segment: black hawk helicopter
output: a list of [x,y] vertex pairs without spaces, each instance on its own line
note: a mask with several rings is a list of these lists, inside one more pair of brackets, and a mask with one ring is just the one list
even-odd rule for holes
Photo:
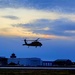
[[[29,47],[30,46],[41,47],[42,45],[42,43],[38,41],[39,39],[39,38],[35,40],[28,40],[24,39],[25,44],[22,45],[25,46],[25,45]],[[30,43],[28,43],[26,42],[29,41],[34,41]]]

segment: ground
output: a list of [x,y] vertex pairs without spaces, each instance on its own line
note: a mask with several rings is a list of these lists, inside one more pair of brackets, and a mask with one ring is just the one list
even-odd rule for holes
[[16,70],[12,69],[14,70],[9,69],[11,70],[0,69],[0,75],[75,75],[75,70],[17,70],[19,69]]

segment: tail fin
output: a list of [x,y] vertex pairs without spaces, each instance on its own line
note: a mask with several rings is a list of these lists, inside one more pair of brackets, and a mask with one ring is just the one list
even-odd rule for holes
[[27,45],[26,39],[24,40],[25,44],[22,44],[24,45],[22,46]]
[[27,45],[26,38],[24,41],[26,46]]

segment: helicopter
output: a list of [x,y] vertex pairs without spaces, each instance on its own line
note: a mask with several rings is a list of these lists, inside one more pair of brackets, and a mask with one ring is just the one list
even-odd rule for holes
[[[38,41],[39,39],[39,38],[35,40],[28,40],[24,39],[25,44],[22,45],[25,46],[25,45],[29,47],[29,46],[40,47],[42,46],[42,43]],[[26,42],[29,41],[34,41],[30,43],[28,43]]]

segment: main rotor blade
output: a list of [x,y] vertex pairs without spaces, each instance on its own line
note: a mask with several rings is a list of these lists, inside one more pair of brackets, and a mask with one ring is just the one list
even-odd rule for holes
[[28,41],[35,41],[41,39],[39,38],[35,40],[25,40]]
[[36,39],[39,40],[41,38]]
[[27,40],[26,38],[26,41],[36,41],[34,40]]
[[38,41],[42,41],[51,40],[53,39],[41,39]]
[[25,39],[23,40],[30,41],[38,41],[39,40],[40,41],[51,40],[53,39],[48,39],[42,38],[38,38],[35,40],[36,39],[32,40],[34,39],[30,40]]

